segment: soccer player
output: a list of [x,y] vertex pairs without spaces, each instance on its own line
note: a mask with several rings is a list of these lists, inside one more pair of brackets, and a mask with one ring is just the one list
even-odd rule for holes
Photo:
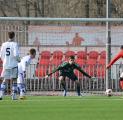
[[31,50],[30,48],[29,55],[26,56],[22,58],[20,63],[18,63],[18,73],[17,84],[19,91],[20,95],[20,99],[25,99],[25,91],[26,93],[25,87],[25,83],[24,79],[26,76],[26,66],[27,68],[30,63],[31,63],[32,59],[34,59],[36,55],[36,50],[32,48]]
[[[121,49],[119,53],[113,58],[107,66],[107,68],[108,70],[111,66],[112,65],[120,58],[123,58],[123,45],[119,48]],[[120,83],[122,90],[123,88],[123,71],[120,76]]]
[[75,82],[77,86],[77,92],[78,96],[81,96],[80,89],[80,83],[77,77],[74,73],[74,69],[75,69],[79,70],[82,74],[90,78],[92,77],[89,75],[84,71],[83,71],[79,65],[75,63],[75,57],[74,56],[70,56],[68,62],[65,62],[60,65],[50,73],[45,76],[45,78],[48,78],[49,76],[57,71],[60,71],[60,75],[59,79],[61,82],[61,84],[64,90],[64,95],[65,97],[67,93],[65,79],[67,77],[74,81],[75,81]]
[[6,82],[11,79],[12,81],[12,100],[16,100],[17,86],[17,82],[16,84],[17,80],[18,69],[17,65],[18,67],[18,62],[20,61],[19,52],[18,44],[15,41],[15,33],[13,32],[8,32],[9,40],[6,42],[2,44],[0,54],[0,58],[2,59],[3,63],[3,69],[1,75],[1,76],[3,79],[0,89],[0,100],[2,100],[2,98],[3,98],[6,87]]

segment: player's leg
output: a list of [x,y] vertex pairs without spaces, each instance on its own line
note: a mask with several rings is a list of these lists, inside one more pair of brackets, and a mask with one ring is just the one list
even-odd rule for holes
[[77,91],[78,96],[81,96],[80,84],[79,80],[77,80],[75,81],[76,85]]
[[24,80],[24,74],[23,73],[19,73],[18,76],[17,81],[17,85],[19,92],[19,96],[20,94],[19,98],[21,99],[25,99],[25,92],[26,92]]
[[9,79],[10,75],[10,70],[3,69],[1,75],[1,76],[3,80],[0,87],[0,100],[2,100],[6,89],[6,83]]
[[1,84],[0,91],[0,100],[2,100],[4,96],[6,88],[6,80],[4,79]]
[[123,71],[120,76],[120,87],[123,91]]
[[66,96],[67,95],[67,91],[66,86],[65,77],[64,76],[60,76],[59,79],[61,83],[62,88],[63,86],[64,91],[63,96]]
[[76,85],[77,92],[78,96],[81,96],[80,85],[80,83],[77,77],[74,73],[68,73],[67,76],[69,78],[74,81],[75,81]]
[[12,87],[12,95],[11,93],[12,97],[12,100],[17,100],[17,90],[18,92],[17,85],[17,78],[18,72],[18,68],[17,67],[12,69],[11,68],[11,73]]

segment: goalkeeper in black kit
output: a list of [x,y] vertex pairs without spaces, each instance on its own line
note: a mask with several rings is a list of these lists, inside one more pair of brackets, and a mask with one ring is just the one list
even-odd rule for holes
[[78,64],[75,63],[75,57],[74,56],[70,56],[68,62],[65,62],[60,65],[50,73],[45,76],[45,78],[47,78],[51,75],[57,71],[60,71],[60,75],[59,79],[61,82],[61,84],[64,90],[64,96],[68,95],[67,94],[67,90],[66,87],[65,78],[67,77],[72,80],[75,81],[77,88],[77,92],[78,96],[81,96],[80,87],[80,83],[77,77],[74,72],[74,68],[75,69],[79,70],[82,74],[90,78],[92,77],[89,75],[83,70],[81,68]]

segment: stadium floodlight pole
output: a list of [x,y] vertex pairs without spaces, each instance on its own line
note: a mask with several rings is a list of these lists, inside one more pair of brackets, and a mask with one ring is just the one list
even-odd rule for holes
[[[110,63],[111,57],[111,25],[109,21],[107,21],[106,24],[106,41],[107,39],[106,48],[106,65],[108,65],[109,61]],[[109,82],[111,79],[111,69],[107,69],[106,72],[106,89],[109,89],[110,87],[110,82]],[[106,17],[107,19],[111,17],[111,7],[110,9],[111,0],[106,0]]]

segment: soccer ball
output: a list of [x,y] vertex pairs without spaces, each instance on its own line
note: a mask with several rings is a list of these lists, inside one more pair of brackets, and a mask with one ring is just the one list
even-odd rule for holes
[[112,89],[107,89],[105,93],[107,95],[105,96],[111,97],[112,95]]

